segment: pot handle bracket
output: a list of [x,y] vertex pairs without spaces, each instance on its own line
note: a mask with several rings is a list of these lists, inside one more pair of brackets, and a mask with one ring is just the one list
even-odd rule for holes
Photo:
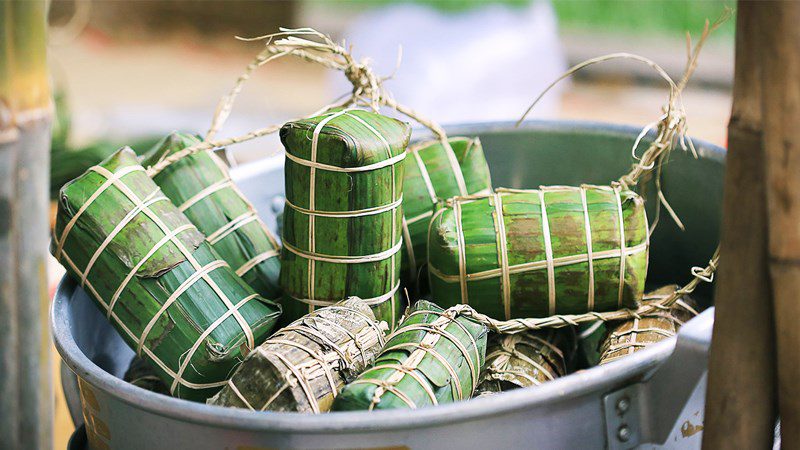
[[[645,443],[662,444],[666,441],[690,398],[700,383],[705,383],[708,367],[708,353],[710,347],[714,316],[714,308],[710,308],[681,328],[677,336],[674,350],[664,363],[659,366],[651,376],[644,381],[627,386],[607,394],[603,398],[603,406],[606,420],[607,448],[611,450],[620,450],[629,449]],[[702,427],[696,427],[682,434],[689,435]],[[695,427],[689,423],[687,427]]]

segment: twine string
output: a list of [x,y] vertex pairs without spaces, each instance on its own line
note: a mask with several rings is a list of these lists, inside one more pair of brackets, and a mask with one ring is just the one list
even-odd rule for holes
[[[645,126],[635,140],[631,151],[635,162],[630,171],[614,182],[627,190],[637,185],[641,177],[658,167],[658,178],[660,178],[661,167],[677,143],[685,151],[689,151],[697,159],[697,152],[692,141],[687,134],[688,129],[685,109],[682,98],[682,93],[697,66],[699,55],[710,34],[725,22],[731,15],[731,10],[727,8],[713,24],[706,20],[704,28],[696,45],[692,46],[691,37],[687,32],[687,61],[682,77],[676,84],[662,67],[650,59],[630,53],[614,53],[589,59],[572,67],[546,87],[534,100],[516,123],[517,128],[544,96],[560,82],[588,66],[613,60],[630,60],[644,64],[653,69],[667,84],[669,88],[668,100],[659,119]],[[684,226],[662,192],[660,179],[656,179],[656,187],[659,201],[654,222],[657,224],[661,206],[665,208],[677,225],[683,230]],[[654,128],[657,135],[640,157],[636,155],[641,142]]]
[[550,328],[560,328],[572,325],[573,326],[588,322],[601,321],[605,322],[652,316],[668,310],[683,297],[693,292],[701,282],[711,283],[719,263],[719,248],[717,248],[705,268],[695,267],[691,268],[692,279],[687,284],[660,300],[643,304],[636,309],[624,309],[608,312],[591,312],[574,315],[557,315],[541,318],[526,318],[503,321],[497,320],[476,311],[468,305],[459,304],[451,308],[456,315],[461,315],[488,326],[492,331],[503,334],[514,334],[530,330],[538,330]]

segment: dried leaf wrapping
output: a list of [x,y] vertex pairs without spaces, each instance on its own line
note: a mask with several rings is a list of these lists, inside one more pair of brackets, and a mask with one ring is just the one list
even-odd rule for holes
[[567,360],[564,351],[571,346],[567,343],[574,340],[571,330],[559,329],[552,329],[545,331],[510,334],[491,334],[487,347],[486,363],[482,372],[479,384],[476,390],[476,395],[485,395],[523,387],[537,386],[543,383],[565,375],[567,371]]
[[223,406],[230,406],[262,411],[286,411],[316,413],[328,411],[340,389],[373,362],[385,342],[384,333],[388,327],[385,322],[377,322],[370,307],[360,299],[354,297],[333,305],[318,309],[280,330],[248,355],[245,360],[223,389],[207,403]]
[[[680,299],[668,310],[656,314],[609,325],[609,333],[601,345],[600,352],[599,364],[605,364],[633,353],[675,335],[682,325],[697,314],[696,307],[696,302],[686,295]],[[674,292],[677,286],[666,286],[645,295],[645,301],[656,301]]]

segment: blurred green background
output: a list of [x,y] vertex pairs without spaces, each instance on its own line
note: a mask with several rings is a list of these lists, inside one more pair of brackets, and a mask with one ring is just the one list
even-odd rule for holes
[[[646,1],[622,0],[553,0],[553,4],[561,26],[565,29],[593,29],[612,30],[619,33],[631,32],[638,33],[656,33],[672,34],[689,30],[701,30],[706,17],[713,21],[725,6],[733,7],[736,2],[721,0],[650,0]],[[349,3],[362,6],[366,4],[374,6],[382,6],[401,3],[411,3],[429,6],[446,12],[460,12],[492,4],[497,4],[520,8],[528,6],[533,0],[355,0],[336,3]],[[735,28],[733,19],[720,28],[720,33],[732,36]]]

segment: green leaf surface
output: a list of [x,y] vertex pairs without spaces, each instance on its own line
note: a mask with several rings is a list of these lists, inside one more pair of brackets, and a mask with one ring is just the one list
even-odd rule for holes
[[398,328],[389,338],[384,349],[370,368],[365,371],[354,381],[346,386],[334,402],[333,409],[338,411],[404,408],[416,408],[468,399],[472,394],[485,357],[487,330],[485,326],[457,314],[452,310],[445,311],[433,303],[422,300],[409,309]]
[[[399,285],[401,256],[400,248],[402,210],[399,204],[403,190],[403,158],[410,135],[410,128],[407,124],[385,116],[361,110],[334,110],[322,116],[288,123],[281,129],[280,136],[287,153],[285,176],[287,205],[283,215],[281,286],[284,290],[287,319],[294,319],[310,312],[317,306],[331,304],[350,296],[358,296],[372,305],[377,317],[394,326],[402,310],[402,301],[399,290],[382,300]],[[357,258],[384,253],[389,252],[384,258],[343,262],[343,258]],[[378,212],[355,216],[347,214],[377,208]],[[313,259],[311,255],[322,256],[328,260]]]
[[67,273],[78,281],[104,312],[129,346],[146,359],[175,396],[202,401],[218,390],[249,350],[264,340],[271,331],[280,313],[278,305],[257,295],[219,256],[192,224],[160,191],[139,164],[134,151],[124,148],[61,189],[52,250],[55,256],[67,269]]

